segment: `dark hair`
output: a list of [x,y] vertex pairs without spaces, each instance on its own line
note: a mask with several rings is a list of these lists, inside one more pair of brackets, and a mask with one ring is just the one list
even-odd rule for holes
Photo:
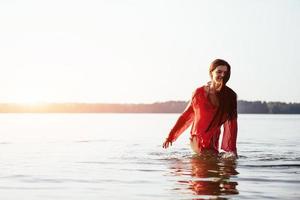
[[233,118],[237,117],[237,96],[235,92],[230,88],[226,86],[225,85],[229,79],[230,77],[231,67],[225,60],[219,59],[215,59],[211,64],[209,70],[210,76],[212,71],[216,68],[221,65],[227,66],[227,72],[223,80],[224,80],[224,84],[220,92],[216,93],[219,100],[219,106],[217,111],[211,122],[207,128],[206,131],[217,126],[223,125],[222,124],[227,120],[233,119]]
[[218,66],[223,65],[223,66],[227,66],[227,71],[225,76],[223,80],[224,80],[224,86],[227,83],[230,77],[231,71],[231,67],[227,61],[221,59],[217,59],[213,61],[210,66],[209,71],[210,76],[213,76],[211,75],[213,70],[215,70]]

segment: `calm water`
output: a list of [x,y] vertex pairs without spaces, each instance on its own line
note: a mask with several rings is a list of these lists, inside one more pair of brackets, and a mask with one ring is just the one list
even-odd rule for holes
[[2,199],[10,200],[29,199],[87,200],[98,199],[173,199],[300,199],[300,115],[239,115],[239,125],[238,150],[240,157],[237,161],[216,157],[210,155],[196,156],[191,152],[189,145],[189,131],[185,132],[171,148],[166,150],[161,148],[161,144],[177,118],[178,114],[6,114],[1,114],[0,119],[0,194]]

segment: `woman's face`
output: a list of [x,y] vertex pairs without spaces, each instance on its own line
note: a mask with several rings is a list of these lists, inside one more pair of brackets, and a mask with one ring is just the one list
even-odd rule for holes
[[227,70],[227,66],[223,65],[220,65],[216,67],[211,73],[211,77],[213,82],[218,83],[223,83],[223,80],[226,74],[228,69]]

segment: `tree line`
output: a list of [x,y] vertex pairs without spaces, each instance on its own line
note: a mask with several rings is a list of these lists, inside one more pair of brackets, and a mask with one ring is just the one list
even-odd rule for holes
[[[4,103],[0,104],[0,113],[179,113],[183,112],[188,103],[187,101],[168,101],[166,102],[158,102],[150,104],[115,104],[93,103],[48,103],[25,105],[27,104]],[[237,105],[238,113],[269,114],[300,114],[300,103],[267,102],[257,101],[247,101],[239,100]]]

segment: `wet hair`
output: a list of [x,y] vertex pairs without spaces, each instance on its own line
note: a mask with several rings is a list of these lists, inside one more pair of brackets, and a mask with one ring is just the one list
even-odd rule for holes
[[222,59],[215,59],[211,64],[209,70],[210,77],[212,77],[212,71],[214,71],[217,67],[221,65],[226,66],[227,66],[227,71],[224,77],[223,81],[224,85],[227,83],[230,77],[231,71],[231,67],[228,62]]

